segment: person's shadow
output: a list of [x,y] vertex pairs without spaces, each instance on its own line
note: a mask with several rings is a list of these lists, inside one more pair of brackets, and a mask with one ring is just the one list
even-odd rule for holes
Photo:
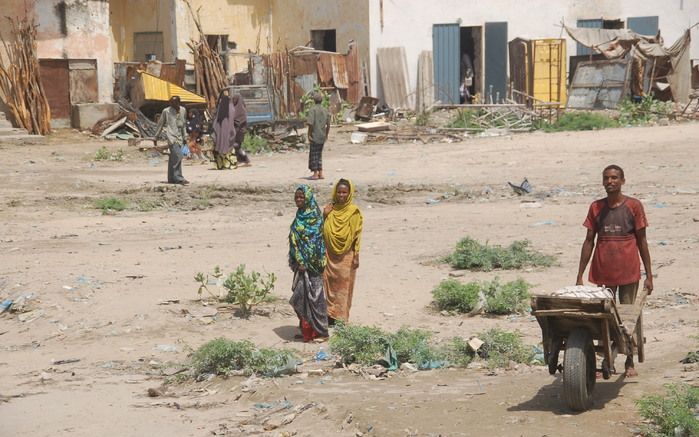
[[303,339],[300,333],[299,327],[298,325],[292,326],[286,325],[288,326],[281,326],[273,328],[273,330],[277,336],[283,340],[291,342],[302,342]]
[[[531,399],[524,401],[520,404],[509,407],[507,411],[546,411],[561,415],[566,414],[578,414],[583,412],[575,412],[568,408],[564,399],[563,390],[563,381],[562,374],[557,373],[554,381],[547,385],[541,387],[537,393]],[[589,410],[599,410],[604,409],[607,403],[618,397],[620,391],[623,386],[628,383],[623,374],[619,374],[606,381],[599,379],[596,382],[592,394],[592,403]]]

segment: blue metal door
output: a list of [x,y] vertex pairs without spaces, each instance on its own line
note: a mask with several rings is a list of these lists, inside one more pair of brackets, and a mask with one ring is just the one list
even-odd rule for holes
[[658,16],[647,16],[645,17],[629,17],[627,20],[627,28],[641,35],[653,36],[657,35],[659,24]]
[[485,86],[484,90],[486,103],[490,103],[491,96],[493,103],[498,103],[507,97],[507,89],[508,33],[508,26],[507,22],[492,22],[485,24]]
[[460,62],[460,28],[458,24],[435,24],[433,27],[433,56],[435,91],[435,100],[439,100],[443,103],[459,103],[459,92],[460,80],[459,76]]
[[[591,19],[577,20],[577,28],[603,28],[603,19]],[[580,44],[581,43],[576,43],[577,49],[577,55],[588,55],[592,53],[591,49]]]

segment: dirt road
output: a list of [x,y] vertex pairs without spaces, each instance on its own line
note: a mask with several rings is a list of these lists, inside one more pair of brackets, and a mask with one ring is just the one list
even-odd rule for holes
[[[28,312],[0,315],[0,434],[41,436],[246,435],[264,432],[264,416],[271,435],[473,436],[633,435],[640,420],[633,402],[644,394],[662,391],[663,384],[684,381],[699,385],[699,371],[677,362],[689,351],[697,348],[699,291],[694,276],[699,258],[699,183],[696,147],[699,123],[664,127],[615,129],[596,132],[521,135],[467,140],[459,143],[351,145],[348,132],[333,131],[324,156],[326,181],[305,181],[307,154],[302,152],[253,156],[253,167],[219,172],[206,165],[185,165],[184,176],[193,183],[187,187],[165,185],[167,159],[128,149],[125,143],[103,142],[65,131],[35,145],[0,144],[0,298],[23,298]],[[541,293],[574,283],[584,230],[581,225],[590,202],[603,195],[600,170],[611,162],[626,168],[626,193],[643,200],[650,225],[648,235],[655,273],[655,289],[645,310],[646,362],[638,366],[640,378],[626,381],[618,377],[597,384],[593,409],[576,415],[567,410],[561,396],[561,381],[542,368],[525,366],[492,374],[482,369],[438,370],[414,373],[401,372],[385,380],[371,381],[343,370],[316,372],[312,357],[320,347],[295,341],[297,320],[288,304],[291,275],[286,263],[288,227],[294,215],[293,190],[298,183],[315,184],[323,201],[328,200],[331,182],[341,176],[354,180],[365,221],[362,255],[351,320],[392,330],[405,326],[432,330],[437,337],[468,336],[491,326],[522,331],[528,344],[540,342],[540,329],[532,317],[477,317],[443,316],[428,307],[433,287],[448,276],[450,268],[435,262],[465,235],[500,245],[527,237],[535,249],[558,256],[553,268],[466,274],[461,280],[523,277]],[[173,374],[191,350],[216,337],[251,340],[259,345],[295,348],[310,360],[303,373],[273,380],[251,380],[241,377],[169,384],[160,397],[150,398],[146,391],[164,383],[163,372]],[[215,316],[198,302],[193,274],[220,266],[228,272],[241,263],[259,271],[273,272],[279,277],[275,293],[280,299],[246,321],[221,308]],[[93,202],[110,196],[129,202],[126,211],[104,216]],[[95,152],[100,146],[127,151],[124,161],[94,161]],[[526,176],[534,187],[532,196],[516,197],[505,182],[519,182]]]

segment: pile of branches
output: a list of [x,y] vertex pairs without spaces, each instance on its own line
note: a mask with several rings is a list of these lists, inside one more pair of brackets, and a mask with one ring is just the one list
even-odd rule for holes
[[16,123],[30,133],[45,135],[50,133],[50,121],[51,117],[49,105],[40,79],[36,40],[36,25],[33,18],[29,21],[26,17],[15,22],[12,18],[6,17],[9,21],[13,40],[7,42],[1,37],[5,55],[0,55],[0,95],[9,108],[11,114]]
[[196,81],[196,88],[197,94],[202,95],[206,98],[209,108],[213,109],[216,105],[219,94],[223,88],[227,86],[227,80],[224,68],[221,59],[218,54],[212,50],[203,31],[198,14],[195,14],[189,1],[185,1],[189,9],[199,33],[199,42],[193,40],[187,43],[194,56],[194,61]]

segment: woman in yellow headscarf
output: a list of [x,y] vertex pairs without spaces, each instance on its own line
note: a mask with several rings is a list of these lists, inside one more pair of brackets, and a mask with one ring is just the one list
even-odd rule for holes
[[337,320],[346,322],[349,318],[356,272],[359,265],[359,254],[363,219],[358,207],[353,203],[354,187],[350,180],[340,179],[334,186],[332,203],[325,206],[323,213],[325,218],[323,229],[323,235],[325,240],[327,264],[323,274],[324,287],[327,301],[328,319],[330,326]]

